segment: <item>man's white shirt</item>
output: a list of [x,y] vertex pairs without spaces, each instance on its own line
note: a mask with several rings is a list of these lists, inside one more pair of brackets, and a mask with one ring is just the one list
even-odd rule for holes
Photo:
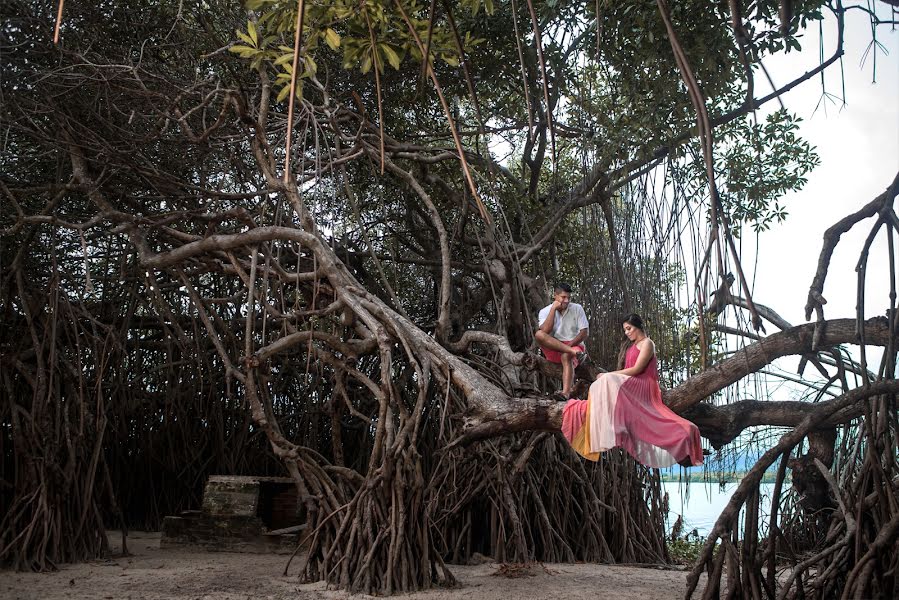
[[[561,341],[569,341],[574,339],[582,329],[586,329],[589,327],[587,318],[582,305],[571,302],[565,312],[561,313],[557,310],[554,316],[554,324],[551,333],[552,336]],[[543,324],[549,314],[552,304],[541,309],[538,315],[538,326]]]

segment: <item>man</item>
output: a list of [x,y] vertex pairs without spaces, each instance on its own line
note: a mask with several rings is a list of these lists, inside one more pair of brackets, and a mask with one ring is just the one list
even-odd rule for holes
[[586,359],[585,347],[582,343],[588,335],[588,321],[583,307],[579,304],[571,302],[571,287],[565,283],[558,283],[554,288],[553,303],[545,307],[539,313],[538,318],[539,328],[534,335],[545,356],[550,362],[561,363],[563,387],[559,399],[568,399],[574,382],[574,371],[578,364]]

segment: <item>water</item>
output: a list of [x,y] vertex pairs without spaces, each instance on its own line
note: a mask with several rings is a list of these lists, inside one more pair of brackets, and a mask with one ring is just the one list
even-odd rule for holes
[[[709,533],[740,483],[735,482],[720,486],[716,483],[711,485],[695,482],[690,484],[688,493],[685,485],[674,482],[662,482],[663,488],[669,495],[669,510],[667,528],[671,528],[680,514],[683,516],[684,523],[681,536],[695,529],[700,536],[704,537]],[[774,483],[762,483],[760,487],[761,500],[760,513],[760,527],[767,528],[767,519],[770,513],[771,497],[774,487]],[[741,523],[746,508],[741,513]]]

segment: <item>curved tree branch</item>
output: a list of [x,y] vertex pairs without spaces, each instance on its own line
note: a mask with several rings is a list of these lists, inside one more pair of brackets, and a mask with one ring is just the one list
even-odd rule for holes
[[[748,426],[765,424],[789,426],[799,422],[809,410],[824,403],[744,401],[729,407],[696,407],[704,399],[784,356],[810,353],[815,324],[805,324],[768,336],[672,389],[663,391],[663,397],[670,408],[688,418],[695,417],[704,437],[719,445],[731,440]],[[533,396],[515,398],[496,406],[495,402],[480,402],[476,395],[468,398],[472,407],[467,417],[465,434],[453,444],[464,445],[499,435],[526,430],[560,430],[564,404]],[[825,321],[823,342],[826,347],[847,343],[858,343],[854,318]],[[886,346],[890,336],[886,317],[875,317],[865,322],[866,344]],[[856,410],[837,412],[833,424],[847,421],[859,415]]]
[[823,289],[833,253],[842,235],[848,231],[861,220],[875,216],[887,204],[892,202],[899,193],[899,172],[885,191],[858,211],[843,218],[826,230],[823,236],[823,245],[819,258],[816,272],[811,285],[805,310],[807,320],[811,318],[813,311],[819,310],[826,301],[823,296]]
[[[769,336],[744,348],[730,357],[663,394],[666,403],[676,412],[682,412],[707,397],[748,375],[757,371],[778,358],[789,355],[804,354],[812,351],[812,340],[816,324],[804,324]],[[848,343],[859,343],[855,319],[837,319],[823,322],[822,348]],[[876,317],[865,321],[867,344],[886,346],[890,336],[886,317]]]

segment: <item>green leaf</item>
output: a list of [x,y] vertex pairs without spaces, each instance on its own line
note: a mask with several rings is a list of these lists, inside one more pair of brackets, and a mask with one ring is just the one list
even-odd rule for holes
[[325,41],[329,47],[333,50],[337,50],[339,48],[341,41],[340,35],[337,32],[330,28],[327,28],[325,32]]
[[457,57],[450,55],[441,55],[442,60],[451,66],[456,67],[460,66],[460,62]]
[[258,38],[255,23],[248,21],[248,28],[247,26],[248,33],[252,41],[253,46],[258,46]]
[[271,20],[278,14],[274,12],[267,12],[257,17],[257,26],[261,26],[265,25],[267,21]]
[[335,18],[339,20],[346,19],[353,15],[353,10],[348,7],[338,7],[333,9],[333,13]]
[[383,54],[387,59],[391,66],[396,70],[400,69],[401,58],[389,45],[385,43],[381,43],[379,46]]
[[[290,84],[289,82],[282,87],[278,94],[276,98],[276,102],[282,102],[287,98],[290,93]],[[298,100],[302,100],[303,96],[303,87],[301,81],[296,81],[296,87],[295,96]]]
[[236,33],[241,40],[245,42],[249,46],[255,48],[256,44],[253,39],[249,36],[238,30]]
[[305,69],[304,76],[315,76],[317,73],[317,64],[311,56],[307,55],[304,58]]
[[233,53],[238,54],[243,58],[248,58],[255,55],[259,52],[256,48],[251,47],[242,45],[234,45],[229,47],[229,51]]
[[275,65],[290,64],[292,65],[293,55],[292,51],[289,53],[283,54],[276,59],[273,64]]

